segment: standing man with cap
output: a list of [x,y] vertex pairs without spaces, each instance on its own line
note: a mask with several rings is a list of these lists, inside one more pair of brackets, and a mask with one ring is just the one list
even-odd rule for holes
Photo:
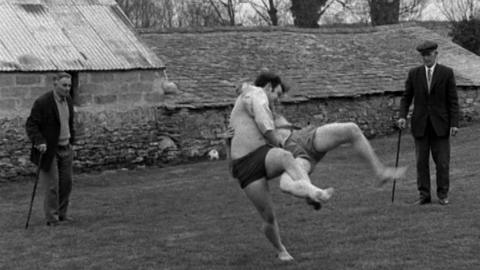
[[459,111],[458,99],[454,74],[451,68],[437,63],[438,50],[436,42],[426,41],[415,48],[421,55],[424,64],[410,70],[405,84],[405,88],[400,107],[400,117],[397,125],[402,129],[406,127],[406,118],[413,99],[414,106],[411,121],[411,131],[415,140],[416,156],[417,182],[420,198],[416,203],[421,205],[431,203],[429,158],[431,153],[436,166],[437,196],[441,205],[449,204],[448,194],[449,190],[450,136],[455,136],[458,131]]
[[26,132],[32,143],[31,156],[31,161],[40,167],[39,179],[43,184],[45,188],[44,209],[47,226],[56,226],[61,222],[72,221],[67,215],[67,211],[72,184],[72,174],[73,152],[71,146],[74,140],[74,130],[73,119],[74,114],[72,101],[70,97],[71,81],[71,75],[65,72],[62,72],[55,75],[53,82],[54,89],[39,97],[35,102],[26,123]]

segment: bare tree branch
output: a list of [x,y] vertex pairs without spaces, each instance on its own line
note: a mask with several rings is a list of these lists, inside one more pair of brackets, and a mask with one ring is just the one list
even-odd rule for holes
[[337,1],[338,0],[329,0],[331,1],[327,2],[319,12],[320,16],[322,16],[333,3]]
[[215,12],[219,18],[223,21],[223,18],[221,13],[219,9],[216,4],[215,4],[213,0],[209,0],[210,3],[213,8],[214,8]]
[[478,0],[441,0],[436,3],[438,8],[440,9],[442,13],[446,16],[449,21],[456,21],[467,20],[473,17],[475,13],[476,9],[480,8],[480,4]]
[[[232,26],[236,24],[235,15],[236,17],[236,7],[238,4],[238,0],[228,0],[225,2],[221,0],[209,0],[210,5],[214,8],[215,12],[224,24],[228,24]],[[228,17],[228,19],[224,19],[223,14],[224,14],[220,8],[223,6]],[[220,4],[215,4],[216,2]]]
[[266,15],[262,12],[258,6],[258,4],[253,4],[251,5],[254,10],[259,17],[264,20],[267,24],[271,24],[271,22],[270,17]]
[[262,4],[256,3],[259,1],[254,0],[251,0],[247,1],[249,4],[254,10],[259,17],[267,23],[271,25],[278,25],[279,16],[278,15],[278,9],[281,2],[282,1],[266,0],[261,0],[260,3]]

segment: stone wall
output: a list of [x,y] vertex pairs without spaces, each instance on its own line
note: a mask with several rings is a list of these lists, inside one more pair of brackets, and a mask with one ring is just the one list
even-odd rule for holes
[[[398,114],[398,109],[400,105],[401,93],[391,93],[383,95],[367,95],[354,97],[326,98],[312,100],[284,102],[279,109],[291,122],[301,126],[309,124],[318,125],[334,122],[345,122],[349,121],[357,123],[368,138],[387,135],[395,132],[395,124]],[[225,150],[223,141],[219,135],[225,130],[228,123],[228,119],[232,105],[223,104],[211,105],[204,106],[189,106],[170,108],[157,108],[157,121],[159,128],[165,133],[172,132],[177,151],[175,160],[180,161],[195,159],[207,159],[207,153],[214,148],[225,158]],[[458,92],[460,100],[461,112],[461,125],[466,125],[470,122],[480,120],[480,88],[460,88]],[[169,127],[175,127],[174,131]]]
[[[164,86],[163,72],[158,70],[141,70],[135,71],[78,72],[78,88],[73,90],[73,95],[77,106],[83,108],[91,108],[97,111],[102,110],[110,110],[121,109],[127,107],[162,103],[165,99],[165,94],[169,94],[169,90],[165,91]],[[43,72],[35,73],[0,73],[0,118],[5,118],[9,119],[17,117],[27,117],[35,99],[44,93],[51,90],[53,82],[52,80],[54,73]]]
[[[119,103],[120,98],[105,98],[112,103],[106,104],[98,101],[96,92],[90,94],[80,91],[78,95],[92,95],[88,99],[90,103],[84,103],[76,108],[77,112],[76,124],[80,136],[76,150],[76,157],[74,166],[76,171],[88,171],[118,168],[134,168],[140,166],[161,166],[207,159],[207,152],[216,148],[224,158],[225,152],[223,141],[219,135],[225,130],[232,104],[189,104],[179,105],[149,104],[144,100],[137,101],[137,106],[126,107]],[[299,125],[314,124],[318,125],[331,122],[355,121],[369,138],[394,133],[393,125],[397,115],[400,98],[398,92],[382,95],[366,95],[354,97],[332,98],[285,102],[280,108],[289,120]],[[0,181],[16,180],[24,176],[33,174],[34,168],[28,160],[29,144],[24,131],[25,118],[21,116],[0,119]],[[479,88],[460,88],[459,92],[462,115],[461,125],[466,125],[470,122],[480,120],[480,105]],[[146,92],[141,95],[146,97]]]

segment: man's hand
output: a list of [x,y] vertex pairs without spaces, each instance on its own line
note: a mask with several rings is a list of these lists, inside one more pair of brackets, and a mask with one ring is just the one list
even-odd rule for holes
[[232,127],[228,127],[226,131],[224,133],[217,135],[221,138],[227,139],[231,139],[234,135],[234,129]]
[[458,132],[458,127],[451,127],[450,130],[450,135],[452,136],[456,136],[456,135]]
[[283,148],[283,146],[284,140],[282,140],[282,136],[279,135],[276,130],[268,130],[264,135],[264,136],[267,140],[267,142],[275,147],[278,147]]
[[400,129],[404,129],[406,126],[406,119],[404,118],[400,118],[397,122],[397,124]]
[[42,153],[43,153],[45,152],[47,148],[46,144],[42,143],[43,144],[40,144],[36,146],[37,150],[38,150]]

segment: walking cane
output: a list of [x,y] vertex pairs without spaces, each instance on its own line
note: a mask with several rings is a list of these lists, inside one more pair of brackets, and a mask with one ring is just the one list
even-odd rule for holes
[[40,168],[41,166],[43,153],[40,153],[39,162],[37,167],[35,179],[32,193],[29,207],[26,224],[25,225],[25,229],[27,229],[28,228],[32,210],[34,199],[38,183],[39,179]]
[[[400,147],[401,139],[402,130],[403,129],[399,128],[398,138],[397,147],[396,157],[395,168],[399,167],[398,166],[399,158]],[[392,204],[394,201],[395,192],[396,184],[396,179],[393,179],[392,193],[391,198]]]

